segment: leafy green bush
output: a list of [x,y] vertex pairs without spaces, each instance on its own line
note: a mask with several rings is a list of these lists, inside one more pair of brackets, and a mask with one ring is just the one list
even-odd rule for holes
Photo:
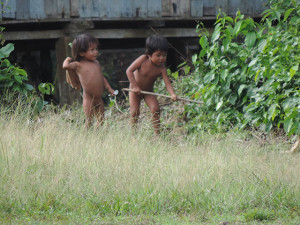
[[270,2],[270,9],[264,11],[261,23],[256,23],[252,18],[246,18],[238,12],[234,19],[225,15],[217,19],[212,36],[207,32],[201,33],[199,42],[202,50],[198,55],[194,55],[192,59],[195,68],[193,74],[183,79],[186,95],[196,99],[201,99],[206,103],[202,106],[194,105],[185,106],[186,116],[189,121],[188,126],[192,131],[201,128],[235,127],[242,128],[249,126],[254,126],[268,132],[277,127],[283,128],[287,135],[300,134],[300,74],[299,70],[300,52],[300,4],[296,1],[287,1],[277,0]]
[[[8,58],[10,54],[14,49],[14,44],[8,43],[0,49],[0,96],[1,96],[0,100],[1,104],[5,104],[10,105],[17,98],[22,98],[25,102],[28,101],[28,104],[32,106],[35,115],[39,115],[38,114],[48,102],[44,101],[44,95],[52,95],[54,92],[54,88],[53,84],[49,83],[42,83],[38,85],[38,89],[41,95],[37,96],[35,90],[33,86],[27,83],[28,79],[27,72],[16,65],[11,64]],[[4,45],[4,40],[1,34],[4,28],[0,28],[0,36],[1,44]]]
[[12,65],[8,59],[7,59],[12,51],[14,50],[14,45],[10,43],[0,49],[0,89],[2,95],[3,91],[8,89],[13,92],[18,92],[23,94],[27,94],[29,92],[33,90],[33,86],[24,82],[28,80],[26,71],[16,66]]

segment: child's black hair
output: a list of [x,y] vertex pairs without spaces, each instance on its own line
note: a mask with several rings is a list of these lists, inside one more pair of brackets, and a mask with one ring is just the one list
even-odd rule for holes
[[167,52],[168,50],[169,45],[167,39],[161,35],[158,35],[156,34],[151,36],[146,39],[146,49],[145,53],[148,55],[152,55],[154,52],[159,50],[162,51]]
[[79,35],[73,40],[72,45],[72,54],[75,61],[80,61],[82,58],[82,56],[80,56],[80,53],[85,52],[89,49],[90,45],[95,43],[98,47],[99,46],[99,42],[98,41],[95,37],[85,34],[80,34],[82,35]]

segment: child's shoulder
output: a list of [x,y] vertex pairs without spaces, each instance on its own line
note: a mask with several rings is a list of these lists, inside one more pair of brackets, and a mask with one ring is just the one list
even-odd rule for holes
[[87,60],[81,60],[77,62],[82,65],[90,65],[92,62],[92,64],[96,64],[100,66],[100,64],[98,60],[91,60],[93,61]]
[[138,58],[137,57],[133,63],[135,65],[139,65],[140,67],[143,63],[144,65],[144,62],[149,58],[145,55],[140,55]]

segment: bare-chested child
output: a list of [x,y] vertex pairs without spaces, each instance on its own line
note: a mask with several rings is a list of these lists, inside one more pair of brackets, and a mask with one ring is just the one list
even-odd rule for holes
[[69,70],[71,72],[72,70],[77,72],[83,91],[83,107],[86,119],[85,124],[86,128],[90,127],[93,117],[95,117],[97,121],[97,126],[102,123],[104,116],[104,104],[102,99],[102,95],[105,87],[109,91],[111,95],[114,95],[114,91],[111,87],[108,82],[103,75],[100,64],[97,59],[99,53],[98,49],[99,43],[97,39],[89,35],[83,34],[78,36],[73,40],[72,45],[72,53],[74,60],[74,62],[72,58],[68,57],[64,60],[63,65],[63,69]]
[[156,96],[151,95],[147,95],[141,94],[141,91],[145,91],[152,92],[154,84],[158,77],[162,77],[164,81],[167,91],[170,93],[172,100],[176,101],[177,98],[167,74],[165,64],[167,57],[168,43],[166,38],[160,35],[154,35],[147,38],[146,43],[146,50],[145,54],[137,58],[128,68],[126,72],[130,83],[130,89],[133,89],[133,92],[129,92],[129,96],[131,116],[131,124],[134,125],[136,124],[140,113],[140,106],[141,100],[143,97],[152,114],[152,123],[154,127],[156,134],[159,134],[160,120],[160,110],[158,101]]

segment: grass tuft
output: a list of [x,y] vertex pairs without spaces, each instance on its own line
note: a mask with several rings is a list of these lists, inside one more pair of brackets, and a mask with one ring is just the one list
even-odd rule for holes
[[[50,221],[76,221],[80,223],[92,223],[106,217],[111,221],[117,218],[138,218],[142,215],[146,215],[145,221],[154,221],[165,224],[165,215],[176,224],[187,219],[189,224],[212,221],[212,223],[228,220],[232,222],[239,221],[288,221],[292,223],[299,220],[300,184],[300,176],[299,155],[279,154],[286,147],[286,143],[270,142],[266,145],[262,145],[254,138],[246,138],[246,134],[233,131],[226,134],[209,135],[204,132],[200,134],[188,135],[181,133],[166,133],[156,138],[150,125],[142,121],[136,131],[131,131],[128,120],[119,120],[113,116],[109,116],[102,127],[85,131],[83,124],[84,120],[81,108],[44,111],[38,118],[32,118],[32,114],[20,104],[13,112],[11,108],[0,107],[0,217],[5,222],[12,222],[16,218],[29,218],[40,221],[43,217]],[[95,218],[91,222],[85,218]]]

